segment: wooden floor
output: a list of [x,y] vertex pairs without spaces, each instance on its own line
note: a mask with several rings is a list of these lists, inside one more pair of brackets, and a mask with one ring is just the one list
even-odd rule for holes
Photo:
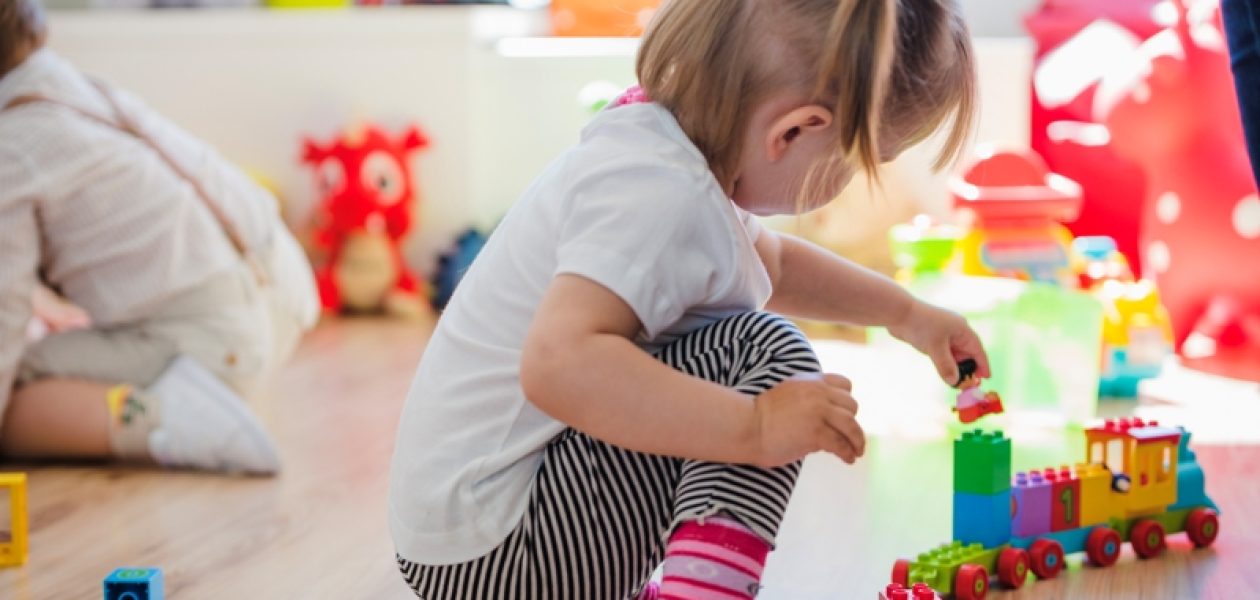
[[[30,473],[31,557],[25,567],[0,570],[0,600],[99,599],[102,578],[117,566],[156,566],[164,569],[168,596],[175,599],[398,599],[410,597],[395,570],[385,516],[387,471],[400,407],[426,338],[424,329],[384,322],[354,321],[324,325],[307,339],[295,360],[260,397],[260,409],[279,440],[286,468],[282,476],[272,479],[245,479],[112,468],[0,464],[0,470],[21,470]],[[868,458],[852,468],[825,457],[810,457],[767,572],[763,599],[782,600],[872,598],[885,581],[892,559],[931,547],[949,536],[949,445],[943,436],[916,442],[890,435],[874,439]],[[1221,447],[1202,442],[1196,449],[1208,473],[1209,492],[1223,508],[1222,533],[1214,548],[1194,552],[1179,538],[1161,560],[1138,561],[1127,551],[1117,566],[1106,570],[1075,566],[1058,580],[1030,585],[1018,594],[993,594],[1000,598],[1260,598],[1260,438]],[[1061,450],[1053,440],[1042,451],[1050,455]]]

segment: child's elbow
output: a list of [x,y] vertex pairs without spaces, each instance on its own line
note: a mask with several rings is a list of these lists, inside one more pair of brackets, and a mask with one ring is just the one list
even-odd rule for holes
[[570,362],[569,354],[562,345],[547,339],[530,339],[524,347],[520,367],[520,382],[526,398],[545,412],[554,415],[554,401],[560,395],[557,391],[557,385],[563,381],[563,373],[569,368],[565,366]]

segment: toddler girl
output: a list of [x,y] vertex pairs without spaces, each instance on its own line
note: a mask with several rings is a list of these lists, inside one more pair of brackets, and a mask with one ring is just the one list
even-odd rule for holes
[[[955,0],[671,0],[660,9],[637,57],[640,84],[586,127],[579,143],[553,163],[514,206],[467,275],[427,347],[403,413],[392,470],[389,514],[401,571],[418,596],[427,600],[463,598],[752,598],[805,454],[825,450],[852,464],[866,447],[848,379],[822,372],[807,341],[789,322],[760,308],[806,318],[890,328],[892,333],[930,356],[945,382],[957,382],[957,362],[972,357],[988,375],[982,344],[960,316],[916,301],[894,283],[794,237],[763,229],[752,216],[809,212],[835,197],[856,172],[868,173],[949,122],[940,165],[949,164],[967,140],[975,91],[969,39]],[[663,559],[662,587],[644,584]]]

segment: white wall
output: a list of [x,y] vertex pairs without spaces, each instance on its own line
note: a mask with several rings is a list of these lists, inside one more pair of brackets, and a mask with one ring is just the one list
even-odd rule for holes
[[[83,68],[142,95],[156,108],[217,147],[231,159],[276,181],[296,216],[306,215],[315,199],[310,172],[298,162],[303,135],[329,139],[354,121],[372,120],[396,129],[413,120],[425,127],[434,145],[417,160],[417,179],[423,195],[422,215],[411,255],[419,268],[427,268],[436,252],[468,225],[491,226],[548,162],[575,141],[589,114],[578,102],[578,92],[591,81],[605,80],[624,85],[633,81],[633,43],[592,46],[579,41],[535,42],[530,56],[505,56],[496,49],[496,39],[539,31],[538,16],[492,7],[410,7],[399,9],[320,12],[194,11],[52,13],[52,47]],[[979,139],[1027,144],[1028,72],[1032,49],[1023,40],[979,40],[978,49],[984,98]],[[898,178],[912,200],[939,211],[944,201],[942,179],[925,174],[926,152],[911,153],[897,168]]]
[[411,253],[426,265],[435,248],[477,219],[471,184],[483,165],[475,161],[471,91],[473,84],[472,54],[480,38],[527,27],[510,10],[489,8],[427,7],[422,10],[394,10],[271,12],[258,10],[54,12],[50,17],[52,47],[89,73],[99,75],[141,95],[158,110],[217,147],[230,159],[277,182],[290,211],[300,221],[315,202],[311,172],[299,162],[303,136],[329,141],[352,124],[371,120],[397,131],[410,122],[419,122],[433,140],[433,147],[417,158],[416,175],[423,196],[418,247]]
[[[969,22],[973,35],[980,37],[1016,37],[1025,35],[1023,20],[1026,15],[1034,11],[1045,0],[961,0],[961,4]],[[1103,3],[1109,0],[1096,0]]]

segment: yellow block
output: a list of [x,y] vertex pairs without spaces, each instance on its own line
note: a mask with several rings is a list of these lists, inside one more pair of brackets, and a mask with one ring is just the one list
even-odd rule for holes
[[1091,525],[1105,523],[1113,517],[1119,518],[1125,516],[1125,506],[1120,494],[1114,493],[1111,487],[1112,477],[1110,472],[1100,464],[1077,464],[1075,470],[1081,482],[1080,526],[1085,527]]
[[28,556],[28,521],[27,498],[27,478],[25,473],[0,473],[0,488],[7,489],[10,503],[11,542],[0,544],[0,567],[9,566],[19,566],[26,563]]
[[1178,457],[1176,444],[1167,442],[1136,444],[1131,469],[1132,486],[1126,500],[1127,516],[1137,516],[1164,509],[1176,502],[1176,492]]

